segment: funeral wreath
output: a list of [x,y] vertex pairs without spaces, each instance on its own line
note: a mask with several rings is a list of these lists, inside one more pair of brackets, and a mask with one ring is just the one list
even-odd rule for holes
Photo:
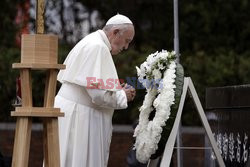
[[140,67],[136,67],[137,71],[138,79],[146,89],[146,94],[144,99],[143,104],[140,108],[139,122],[136,128],[134,133],[135,141],[134,148],[136,151],[136,157],[138,161],[142,163],[146,163],[150,158],[155,159],[163,153],[165,146],[173,126],[178,108],[183,86],[184,74],[182,66],[176,62],[176,55],[174,51],[170,52],[163,50],[160,52],[156,52],[151,54],[147,57],[146,61],[141,64]]

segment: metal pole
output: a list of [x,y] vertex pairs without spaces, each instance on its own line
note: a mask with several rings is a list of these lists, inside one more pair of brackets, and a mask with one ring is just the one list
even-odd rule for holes
[[183,156],[181,146],[182,148],[182,132],[181,127],[182,129],[181,125],[182,125],[180,120],[177,136],[176,143],[177,149],[176,147],[177,151],[177,167],[183,167]]
[[174,49],[177,55],[177,62],[181,61],[179,59],[180,54],[179,53],[179,32],[178,17],[178,0],[174,0]]
[[[180,56],[179,51],[179,33],[178,16],[178,0],[175,0],[173,1],[174,5],[174,49],[177,56],[177,63],[181,62],[180,61],[179,56]],[[177,163],[178,167],[182,167],[183,165],[182,161],[183,159],[182,150],[178,149],[182,146],[182,142],[181,138],[182,140],[181,127],[181,122],[180,120],[179,128],[177,136],[176,144],[177,146]]]

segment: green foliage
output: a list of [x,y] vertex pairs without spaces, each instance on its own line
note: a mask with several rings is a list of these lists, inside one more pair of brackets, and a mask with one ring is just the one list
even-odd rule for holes
[[20,54],[20,50],[16,48],[4,48],[0,49],[0,107],[0,121],[4,120],[6,121],[13,120],[10,116],[10,111],[13,110],[12,104],[15,99],[16,93],[16,79],[18,76],[18,71],[12,69],[12,63],[16,62],[20,62],[19,56]]
[[118,13],[123,14],[127,16],[131,19],[134,24],[136,32],[134,40],[136,51],[144,50],[143,46],[144,47],[147,45],[154,48],[154,51],[164,49],[162,48],[168,49],[173,46],[173,9],[172,11],[173,2],[164,0],[130,0],[132,1],[124,0],[77,0],[87,6],[89,10],[98,10],[104,20],[108,20],[112,16]]
[[14,0],[10,1],[6,0],[1,0],[0,3],[1,8],[0,15],[0,21],[1,19],[0,26],[0,31],[1,29],[0,38],[0,48],[5,47],[9,47],[14,45],[15,43],[15,38],[17,29],[18,29],[14,22],[16,14],[16,5],[21,2],[23,1],[21,0]]
[[[237,1],[235,0],[206,0],[200,1],[188,0],[186,1],[179,1],[179,14],[180,48],[181,54],[180,61],[184,68],[185,76],[190,76],[194,83],[202,103],[204,104],[205,98],[205,88],[210,87],[242,84],[246,84],[250,82],[249,74],[250,58],[250,23],[249,17],[250,13],[250,2],[246,0]],[[140,0],[132,1],[122,0],[118,1],[114,0],[77,0],[86,6],[89,11],[97,10],[100,12],[102,19],[106,20],[111,16],[118,12],[129,16],[134,23],[136,32],[134,40],[129,50],[119,55],[114,57],[118,72],[120,78],[126,79],[126,77],[137,77],[135,67],[145,61],[146,57],[150,54],[163,49],[173,50],[174,27],[173,20],[173,1],[159,0]],[[11,101],[15,96],[15,80],[18,75],[18,71],[11,68],[11,64],[15,62],[19,62],[20,54],[20,48],[15,48],[15,36],[19,26],[15,26],[14,20],[16,13],[16,4],[22,1],[10,1],[4,0],[0,2],[2,9],[0,12],[0,17],[1,21],[0,26],[0,98],[0,120],[10,120],[9,111],[12,110]],[[145,93],[144,89],[138,89],[135,101],[129,104],[129,108],[125,110],[116,111],[114,117],[114,123],[131,123],[138,118],[139,113],[138,109],[142,104]],[[193,105],[188,100],[185,104],[184,117],[184,124],[189,125],[199,124],[199,119],[195,119],[194,114],[190,111],[185,115],[185,111],[194,109]],[[62,63],[72,46],[69,46],[61,41],[59,53],[59,62]],[[37,74],[34,78],[34,83],[38,83],[33,90],[43,95],[40,91],[43,87],[44,81],[39,79],[45,74]]]
[[12,71],[12,65],[13,61],[17,61],[19,60],[18,56],[20,52],[18,48],[14,48],[15,44],[15,39],[17,28],[14,22],[14,21],[16,14],[16,6],[18,1],[14,0],[10,2],[6,0],[2,0],[0,3],[1,8],[0,13],[0,31],[1,29],[0,38],[0,121],[3,120],[7,121],[12,119],[10,117],[10,112],[13,108],[11,104],[15,97],[15,80],[17,75],[16,71]]

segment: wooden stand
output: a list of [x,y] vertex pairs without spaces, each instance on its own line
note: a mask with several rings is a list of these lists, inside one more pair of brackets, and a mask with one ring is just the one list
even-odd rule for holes
[[[56,78],[58,69],[62,69],[66,67],[64,65],[56,64],[57,58],[51,58],[51,55],[57,56],[57,47],[55,43],[48,42],[44,41],[44,38],[51,39],[51,36],[45,35],[32,35],[28,36],[28,38],[34,38],[36,39],[32,46],[25,41],[26,35],[22,37],[22,54],[21,63],[17,63],[13,64],[13,68],[20,69],[21,86],[22,98],[22,107],[16,107],[15,111],[11,112],[11,116],[16,116],[17,118],[15,137],[13,155],[12,163],[12,167],[28,167],[29,154],[31,134],[32,117],[40,117],[44,118],[44,153],[45,161],[44,163],[45,167],[60,167],[59,137],[58,132],[58,117],[64,116],[64,113],[61,113],[59,108],[53,108],[54,104],[54,99],[56,91]],[[47,77],[45,86],[44,107],[33,107],[32,100],[32,85],[31,70],[47,70]],[[44,64],[40,64],[40,56]],[[55,49],[50,49],[51,46],[56,47]],[[45,62],[47,57],[49,61]],[[50,62],[51,59],[56,61]],[[42,36],[43,41],[41,40],[41,36]],[[46,53],[45,55],[40,53]],[[54,39],[54,35],[52,38]]]

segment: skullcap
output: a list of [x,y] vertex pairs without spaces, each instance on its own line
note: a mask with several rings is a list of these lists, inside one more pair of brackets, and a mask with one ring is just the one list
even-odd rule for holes
[[124,24],[128,23],[129,24],[133,24],[131,20],[127,17],[123,15],[119,14],[118,14],[114,16],[109,19],[106,23],[106,25],[108,25],[115,24],[113,25],[120,24]]

